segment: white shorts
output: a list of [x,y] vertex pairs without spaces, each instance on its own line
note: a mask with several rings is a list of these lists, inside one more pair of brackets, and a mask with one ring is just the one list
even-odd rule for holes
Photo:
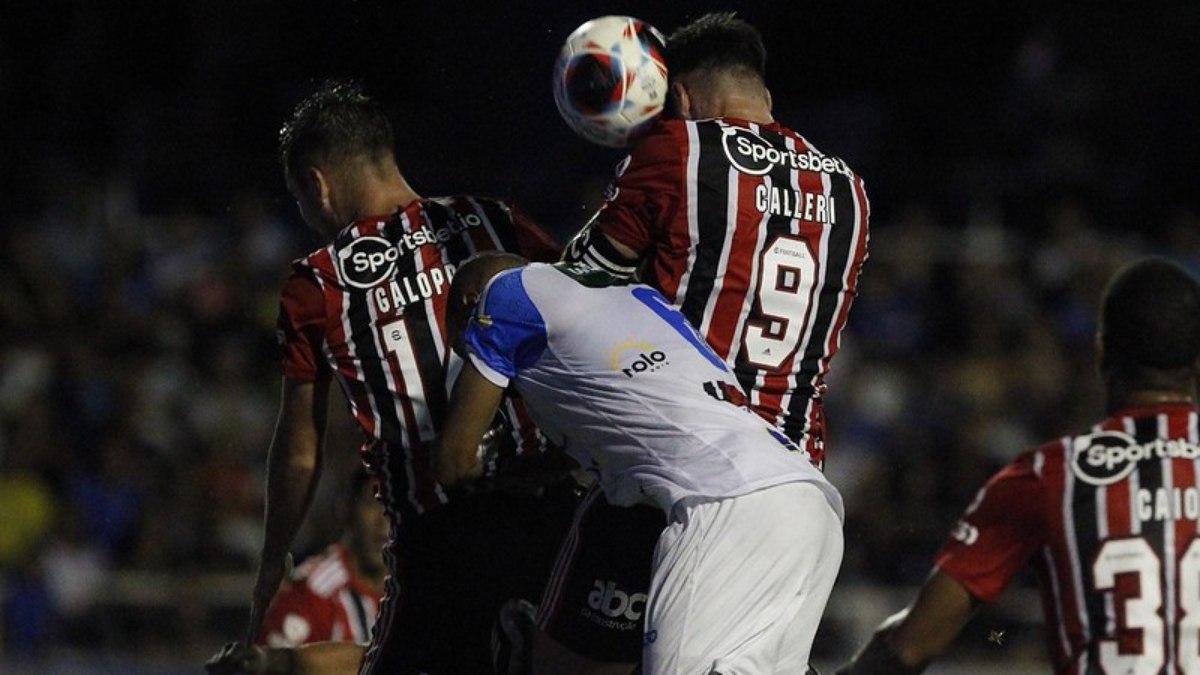
[[819,487],[811,483],[797,482],[784,484],[741,496],[676,508],[676,518],[659,537],[647,606],[643,666],[646,675],[772,675],[802,675],[806,670],[813,640],[843,556],[842,522]]

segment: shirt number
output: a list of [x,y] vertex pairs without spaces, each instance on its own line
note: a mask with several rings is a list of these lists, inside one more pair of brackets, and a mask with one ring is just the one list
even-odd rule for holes
[[[1099,641],[1099,660],[1104,672],[1136,675],[1154,675],[1160,672],[1166,660],[1165,629],[1162,610],[1163,599],[1160,557],[1143,538],[1108,540],[1101,548],[1093,565],[1096,590],[1112,594],[1115,617],[1107,638]],[[1186,675],[1200,675],[1200,539],[1194,539],[1179,561],[1178,578],[1178,600],[1182,616],[1178,623],[1177,664],[1180,672]],[[1136,581],[1136,585],[1120,582],[1121,577],[1129,575]],[[1140,641],[1140,649],[1129,648]]]
[[802,239],[780,235],[766,247],[761,256],[759,283],[756,299],[758,313],[748,318],[743,338],[743,349],[749,363],[762,368],[777,370],[792,356],[804,334],[804,330],[812,303],[811,298],[817,276],[817,264],[806,242]]

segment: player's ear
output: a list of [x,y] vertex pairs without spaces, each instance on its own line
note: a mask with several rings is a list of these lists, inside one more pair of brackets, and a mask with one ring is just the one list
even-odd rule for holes
[[332,187],[330,181],[330,177],[318,167],[314,166],[309,166],[305,172],[305,177],[308,184],[308,188],[320,204],[327,209],[331,207],[331,193]]
[[674,115],[684,119],[692,119],[691,112],[691,99],[686,87],[680,81],[676,80],[670,84],[670,95],[669,99]]
[[769,112],[773,112],[773,99],[770,90],[764,86],[763,90],[765,98],[767,109]]
[[[1105,349],[1105,341],[1102,331],[1097,331],[1094,339],[1095,361],[1095,366],[1098,372],[1102,375],[1107,371],[1109,363]],[[1198,367],[1200,367],[1200,363],[1197,363]]]

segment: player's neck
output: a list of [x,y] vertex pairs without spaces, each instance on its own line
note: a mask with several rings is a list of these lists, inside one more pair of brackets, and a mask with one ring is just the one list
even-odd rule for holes
[[738,96],[730,96],[725,99],[720,107],[720,114],[715,116],[739,119],[760,124],[770,124],[774,122],[770,109],[759,102]]
[[421,197],[411,188],[403,178],[398,175],[388,180],[375,182],[365,189],[357,205],[357,213],[353,214],[352,221],[373,216],[391,215],[397,211],[405,208]]
[[361,580],[377,590],[382,591],[386,574],[386,570],[380,565],[362,565],[363,561],[359,558],[355,552],[356,549],[348,545],[349,555],[345,556],[347,562],[354,577]]
[[1134,389],[1110,397],[1109,413],[1130,408],[1148,408],[1169,405],[1196,405],[1196,396],[1190,392],[1171,389]]
[[1171,370],[1115,368],[1105,374],[1109,413],[1128,408],[1139,408],[1178,404],[1183,405],[1197,405],[1197,379],[1195,371],[1189,368]]

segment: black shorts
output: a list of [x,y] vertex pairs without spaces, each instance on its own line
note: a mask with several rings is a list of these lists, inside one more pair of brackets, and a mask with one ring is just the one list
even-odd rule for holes
[[653,554],[659,537],[667,523],[662,510],[649,506],[619,507],[609,504],[599,486],[594,485],[577,509],[571,529],[563,543],[538,611],[537,626],[556,641],[577,653],[593,660],[611,662],[636,662],[641,660],[645,608],[650,583]]
[[568,485],[539,497],[517,496],[501,492],[470,495],[403,522],[396,546],[399,593],[389,581],[363,669],[363,675],[402,675],[423,672],[435,675],[471,675],[491,672],[490,630],[501,605],[511,597],[539,598],[543,591],[557,548],[570,523],[571,512],[578,500]]

